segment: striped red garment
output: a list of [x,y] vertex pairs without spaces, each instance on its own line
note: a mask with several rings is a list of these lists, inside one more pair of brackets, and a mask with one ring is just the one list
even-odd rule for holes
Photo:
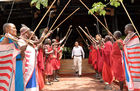
[[11,50],[1,51],[0,52],[0,91],[9,91],[12,83],[13,71],[13,66],[12,59],[13,55],[12,55],[14,50],[9,49]]
[[130,69],[130,73],[133,80],[134,85],[134,89],[139,89],[140,91],[139,83],[140,85],[140,44],[134,44],[136,45],[128,46],[127,45],[128,58],[128,62]]
[[135,36],[131,38],[130,41],[136,39],[140,37],[137,36]]

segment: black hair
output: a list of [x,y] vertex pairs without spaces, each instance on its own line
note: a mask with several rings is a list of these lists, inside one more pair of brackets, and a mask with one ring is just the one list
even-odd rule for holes
[[106,35],[105,37],[105,41],[111,41],[111,36],[110,35]]
[[124,27],[127,28],[131,31],[134,32],[134,28],[132,24],[128,24]]
[[49,44],[49,40],[51,39],[48,38],[44,40],[44,44]]
[[6,28],[9,27],[10,24],[13,24],[11,23],[5,23],[3,26],[3,32],[5,33],[6,32]]
[[102,38],[101,34],[98,34],[95,36],[99,35],[98,36]]
[[55,43],[56,41],[56,39],[52,39],[52,43]]
[[122,37],[122,33],[120,31],[116,31],[115,30],[114,35],[116,35],[117,39],[118,38]]

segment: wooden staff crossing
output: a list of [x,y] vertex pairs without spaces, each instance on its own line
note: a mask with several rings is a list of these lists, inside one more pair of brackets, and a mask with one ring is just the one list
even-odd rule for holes
[[[52,4],[51,5],[42,18],[37,26],[33,32],[33,34],[30,36],[29,41],[33,36],[34,34],[37,30],[40,25],[48,13],[56,1],[57,0],[54,0]],[[28,43],[27,42],[27,44],[28,44]]]
[[[58,25],[51,31],[53,32],[61,25],[68,19],[81,8],[78,8],[74,11],[68,16]],[[45,36],[42,41],[41,43],[45,40],[47,36]]]
[[57,21],[60,17],[70,2],[72,0],[69,0],[60,13],[50,28],[49,31],[52,30],[52,29],[56,23]]
[[62,24],[68,19],[81,8],[78,8],[74,11],[67,17],[58,25],[51,31],[54,31]]
[[89,46],[83,37],[79,30],[76,28],[76,29],[83,40],[87,46]]
[[72,25],[70,25],[68,30],[66,34],[66,38],[68,36],[69,32],[72,27]]
[[[66,34],[64,37],[64,38],[66,41],[69,35],[69,33],[71,30],[72,25],[70,25]],[[60,43],[61,45],[61,42]]]
[[92,44],[93,42],[95,43],[97,42],[92,39],[91,38],[84,30],[80,25],[79,27],[84,33],[90,41]]
[[70,35],[72,31],[72,30],[71,28],[66,39],[63,45],[65,45],[68,39],[68,38]]
[[88,11],[89,9],[89,12],[98,20],[96,21],[100,21],[99,22],[106,30],[115,40],[116,38],[115,37],[109,30],[98,18],[94,13],[93,15],[93,13],[85,4],[82,0],[79,0],[84,6]]
[[87,31],[89,35],[91,35],[87,27],[85,25],[85,28]]
[[95,41],[96,41],[94,37],[92,37],[92,35],[90,33],[88,28],[86,26],[85,29],[86,29],[88,33],[92,40],[93,39]]

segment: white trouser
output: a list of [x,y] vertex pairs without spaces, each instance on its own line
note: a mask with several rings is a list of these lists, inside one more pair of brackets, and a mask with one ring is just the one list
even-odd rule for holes
[[82,57],[75,57],[74,55],[74,61],[73,59],[74,63],[74,67],[76,72],[78,71],[79,73],[77,74],[82,75]]

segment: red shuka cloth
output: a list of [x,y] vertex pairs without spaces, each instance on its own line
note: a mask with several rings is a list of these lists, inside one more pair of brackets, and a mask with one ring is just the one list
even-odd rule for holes
[[103,52],[103,48],[101,48],[99,49],[98,47],[97,52],[97,64],[98,72],[101,73],[103,68],[103,56],[102,58]]
[[124,71],[122,63],[122,58],[121,51],[118,45],[118,42],[122,44],[123,44],[123,41],[121,40],[116,41],[113,45],[111,54],[110,59],[111,57],[111,65],[114,77],[118,80],[120,81],[124,81],[125,79]]
[[103,49],[103,60],[104,64],[103,67],[102,76],[104,81],[109,83],[110,84],[113,80],[113,75],[110,63],[110,56],[112,49],[112,45],[111,41],[107,41],[109,42],[106,42],[104,46],[106,47]]
[[94,45],[90,45],[89,55],[88,62],[90,64],[92,64],[92,50],[94,49],[93,46]]
[[[52,75],[53,73],[53,68],[52,64],[51,59],[52,54],[48,54],[50,55],[47,55],[47,57],[45,61],[46,61],[45,76],[46,75]],[[53,49],[48,45],[45,46],[45,47],[48,51],[49,52]]]
[[43,75],[44,67],[44,63],[43,50],[41,47],[38,51],[37,60],[38,66],[37,64],[38,68],[37,66],[38,70],[38,80],[39,88],[40,90],[44,88],[44,80]]
[[106,64],[106,62],[104,62],[102,75],[104,82],[108,82],[110,85],[113,80],[113,77],[111,67]]
[[[54,54],[51,54],[51,59],[50,57],[51,61],[50,59],[53,69],[54,70],[58,70],[60,67],[60,65],[57,59],[58,55],[58,51],[56,47],[55,49],[54,52],[55,50]],[[53,55],[56,57],[55,59],[53,56]]]
[[91,56],[92,54],[92,64],[95,70],[99,69],[98,68],[97,61],[97,51],[94,47],[92,50]]
[[41,47],[38,51],[37,59],[38,63],[39,70],[40,68],[43,72],[44,70],[44,58],[43,49]]
[[110,56],[112,49],[112,43],[113,42],[110,41],[106,42],[104,46],[105,46],[103,50],[103,59],[105,63],[106,61],[107,65],[111,66],[110,61]]
[[[60,55],[61,54],[57,53],[57,59],[58,63],[57,61],[58,65],[58,69],[60,69],[61,64],[60,63],[60,58],[59,60]],[[60,45],[58,48],[58,51],[62,52]]]

